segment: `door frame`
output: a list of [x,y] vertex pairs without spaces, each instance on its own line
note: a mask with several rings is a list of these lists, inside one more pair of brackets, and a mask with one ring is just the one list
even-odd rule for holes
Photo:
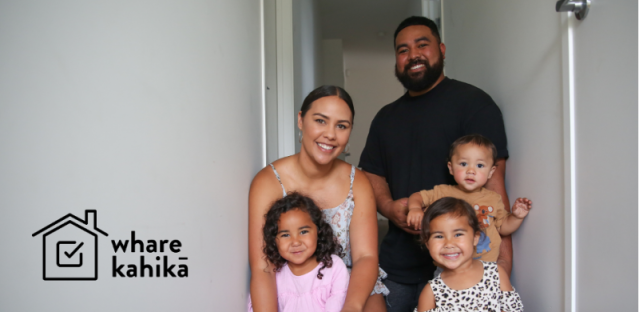
[[294,85],[293,42],[293,0],[262,0],[263,10],[262,14],[263,22],[263,69],[264,109],[263,113],[264,119],[264,132],[265,165],[278,159],[295,153]]

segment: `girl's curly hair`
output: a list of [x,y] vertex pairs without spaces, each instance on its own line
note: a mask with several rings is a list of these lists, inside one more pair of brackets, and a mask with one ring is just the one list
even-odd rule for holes
[[268,261],[274,265],[274,272],[279,272],[287,261],[279,254],[277,245],[278,223],[281,215],[286,212],[297,209],[302,211],[308,213],[317,228],[317,247],[313,255],[322,265],[317,274],[318,279],[322,279],[323,275],[321,272],[324,268],[328,268],[332,267],[333,263],[331,256],[333,254],[341,255],[342,248],[333,237],[333,232],[331,226],[323,220],[323,214],[311,199],[294,191],[273,204],[265,216],[265,224],[263,228],[264,245],[263,250],[268,265]]

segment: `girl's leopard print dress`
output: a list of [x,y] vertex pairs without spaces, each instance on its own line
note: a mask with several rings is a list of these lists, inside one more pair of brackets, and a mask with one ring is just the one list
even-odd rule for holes
[[500,281],[496,262],[482,262],[484,269],[483,278],[479,283],[465,290],[455,290],[448,287],[442,280],[440,275],[429,282],[435,298],[437,307],[426,312],[481,311],[493,311],[498,312],[503,311],[508,312],[523,311],[523,305],[519,295],[514,289],[511,291],[502,291],[500,288]]

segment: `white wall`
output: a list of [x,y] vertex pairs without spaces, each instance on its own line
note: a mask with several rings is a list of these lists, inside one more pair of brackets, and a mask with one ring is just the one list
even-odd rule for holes
[[294,114],[295,151],[299,151],[300,147],[299,141],[297,137],[299,130],[297,127],[297,114],[300,110],[304,99],[311,91],[320,86],[322,73],[321,68],[321,60],[322,42],[321,29],[319,24],[317,4],[315,0],[297,0],[293,2],[293,33],[294,55],[294,101],[295,105]]
[[345,76],[344,61],[343,44],[342,39],[322,39],[322,51],[321,55],[322,59],[322,66],[321,70],[322,74],[321,84],[326,85],[335,85],[344,88],[345,84]]
[[[247,194],[251,178],[262,165],[260,67],[260,3],[256,1],[182,1],[178,2],[132,1],[89,2],[79,1],[1,1],[0,6],[0,187],[0,247],[2,254],[0,270],[0,311],[241,311],[245,309],[248,285],[247,228]],[[110,235],[99,240],[99,277],[97,281],[42,281],[42,239],[31,234],[63,215],[72,213],[82,218],[85,209],[97,209],[98,226]],[[189,278],[111,278],[111,239],[127,239],[132,229],[143,239],[179,239],[183,246],[179,256],[188,257]],[[119,255],[120,262],[139,263],[139,255]]]
[[[371,122],[379,110],[384,106],[396,100],[404,93],[404,89],[394,75],[393,69],[395,62],[394,53],[390,45],[387,53],[367,53],[363,51],[345,51],[344,55],[346,67],[345,89],[349,92],[353,100],[356,114],[354,125],[350,138],[350,155],[344,160],[357,166],[366,141]],[[392,35],[389,39],[392,45]]]
[[[574,24],[575,119],[576,177],[576,248],[577,272],[576,279],[576,295],[577,311],[637,311],[637,255],[637,217],[638,130],[637,125],[638,106],[637,53],[638,40],[637,21],[638,1],[615,1],[603,0],[594,2],[585,21]],[[593,42],[602,43],[593,46]]]
[[560,17],[548,3],[525,1],[510,2],[486,0],[478,2],[458,1],[445,1],[443,19],[447,49],[445,67],[447,76],[476,85],[491,95],[502,111],[505,123],[510,157],[506,166],[506,185],[511,203],[518,197],[528,197],[534,201],[533,209],[520,228],[513,236],[514,260],[512,281],[520,294],[527,311],[562,311],[564,306],[564,168],[562,62],[562,50]]
[[[395,57],[393,46],[393,30],[388,29],[383,36],[372,37],[368,34],[368,40],[345,40],[344,49],[345,79],[345,89],[352,97],[356,113],[354,125],[350,138],[350,155],[344,160],[357,166],[366,141],[371,123],[374,117],[382,107],[398,99],[404,92],[404,88],[394,75]],[[392,16],[390,20],[398,20],[397,25],[403,19]]]

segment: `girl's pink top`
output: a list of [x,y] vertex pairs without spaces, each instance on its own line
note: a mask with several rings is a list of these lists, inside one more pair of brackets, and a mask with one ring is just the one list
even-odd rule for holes
[[[333,264],[331,268],[324,268],[322,271],[323,277],[321,280],[317,278],[317,273],[322,265],[321,263],[314,269],[310,272],[300,276],[295,276],[286,263],[279,272],[276,274],[276,280],[278,300],[278,312],[339,312],[342,308],[344,304],[349,281],[349,274],[345,265],[341,258],[335,255],[332,255]],[[253,312],[251,301],[249,296],[248,312]]]

